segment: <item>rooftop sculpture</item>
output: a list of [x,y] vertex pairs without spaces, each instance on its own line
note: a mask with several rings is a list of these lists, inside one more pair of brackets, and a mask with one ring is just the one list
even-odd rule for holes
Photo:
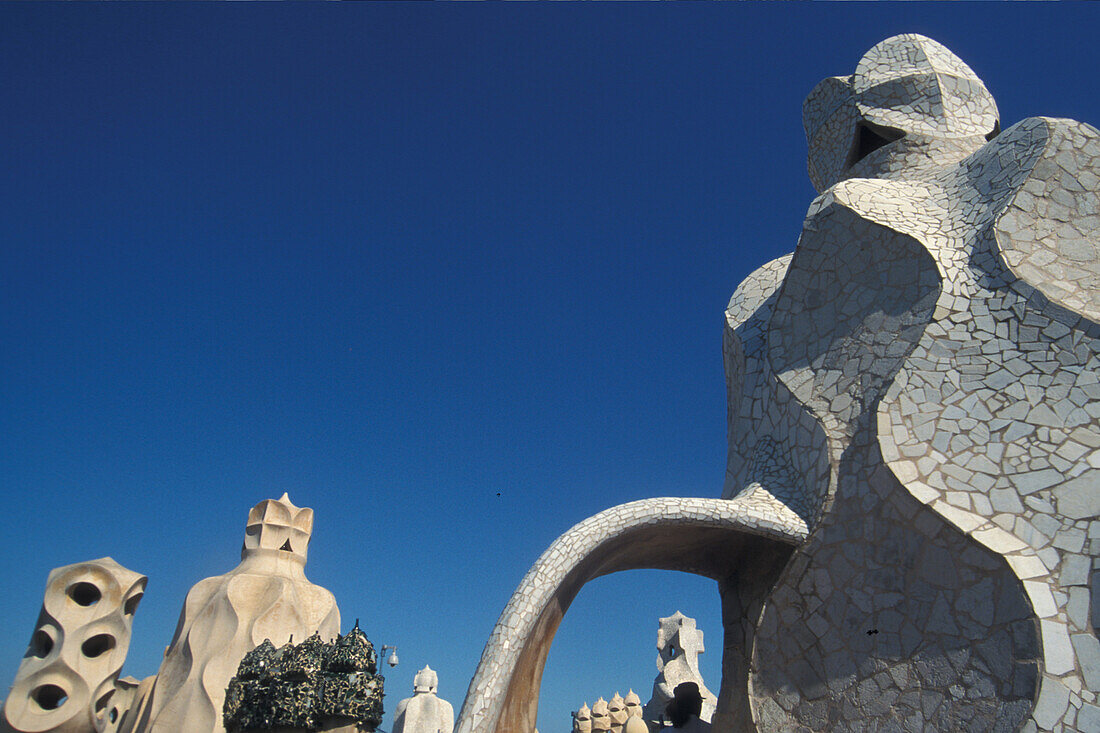
[[[714,578],[724,607],[723,679],[712,721],[722,731],[967,730],[1100,731],[1100,598],[1096,569],[1100,548],[1100,130],[1071,120],[1030,117],[1002,131],[996,103],[975,72],[942,45],[917,34],[889,37],[866,52],[851,75],[827,78],[812,90],[803,107],[810,177],[817,189],[794,253],[761,266],[738,286],[724,315],[730,452],[722,498],[652,498],[613,507],[577,524],[548,548],[521,582],[489,638],[460,714],[458,733],[533,732],[542,670],[556,628],[579,589],[594,577],[631,568],[675,569]],[[333,595],[307,581],[303,571],[313,516],[283,497],[252,509],[239,567],[192,587],[159,674],[142,682],[117,679],[144,578],[106,559],[58,569],[49,578],[42,614],[3,711],[15,731],[221,732],[224,691],[243,654],[270,638],[242,667],[227,708],[232,713],[263,680],[292,686],[269,696],[271,720],[311,723],[306,707],[346,704],[356,696],[326,697],[324,649],[340,628]],[[609,732],[615,724],[602,697],[577,728]],[[364,651],[336,644],[329,654],[355,661]],[[243,723],[268,725],[267,713]]]
[[[285,493],[281,498],[262,501],[250,510],[239,565],[227,574],[199,581],[187,595],[174,639],[166,651],[158,674],[141,681],[117,678],[127,653],[133,618],[147,579],[106,558],[56,569],[50,574],[41,613],[31,644],[4,706],[5,722],[20,733],[180,733],[221,733],[224,693],[243,656],[266,640],[285,646],[293,636],[303,639],[315,634],[315,640],[299,645],[295,658],[279,659],[304,669],[315,643],[338,636],[340,615],[331,592],[309,582],[304,571],[313,518],[312,509],[296,507]],[[338,656],[360,653],[339,645],[333,651]]]
[[665,710],[677,686],[685,682],[694,682],[702,699],[699,717],[706,722],[711,722],[717,698],[705,685],[699,668],[698,655],[704,652],[703,632],[697,629],[695,620],[677,611],[671,616],[659,619],[657,648],[659,652],[657,660],[658,674],[654,684],[652,697],[643,709],[643,718],[647,721],[665,720]]
[[41,612],[35,625],[28,651],[20,665],[4,706],[4,720],[17,731],[89,731],[122,723],[135,689],[134,681],[121,681],[118,676],[128,651],[134,615],[143,596],[147,578],[122,566],[109,557],[57,568],[49,574]]
[[414,676],[414,695],[399,702],[396,708],[392,733],[451,733],[454,725],[454,712],[451,704],[437,696],[438,674],[427,665]]
[[591,711],[586,702],[573,714],[573,733],[591,733],[592,727]]
[[223,710],[225,729],[231,733],[249,733],[261,731],[373,731],[382,722],[384,678],[377,672],[375,650],[356,623],[350,633],[326,644],[316,632],[299,645],[289,643],[278,649],[267,639],[243,658],[227,689]]
[[625,706],[625,702],[617,691],[608,703],[608,714],[611,733],[622,733],[623,727],[626,721],[627,717]]
[[263,500],[249,512],[240,564],[225,575],[208,578],[196,584],[187,595],[175,636],[164,657],[138,730],[154,733],[174,733],[178,731],[221,733],[222,709],[226,688],[244,654],[267,638],[280,647],[296,635],[303,639],[316,632],[329,641],[339,634],[339,611],[332,593],[307,581],[304,570],[313,521],[312,509],[296,507],[285,493],[279,500]]
[[710,722],[714,711],[716,698],[704,684],[698,662],[698,655],[704,652],[702,631],[697,629],[695,620],[676,611],[673,615],[659,619],[657,644],[658,654],[657,660],[658,674],[654,682],[652,699],[643,707],[639,697],[631,688],[624,699],[617,690],[608,702],[600,698],[590,711],[586,703],[573,714],[573,733],[588,733],[602,725],[604,707],[610,733],[624,733],[630,718],[637,717],[651,729],[655,730],[670,723],[667,708],[678,686],[686,682],[691,682],[700,698],[700,709],[697,714],[706,723]]
[[676,569],[716,579],[725,619],[722,684],[713,721],[716,730],[839,731],[893,726],[912,730],[1100,730],[1100,613],[1094,567],[1100,550],[1100,131],[1072,120],[1029,118],[1002,131],[996,104],[980,79],[955,54],[929,38],[906,33],[870,48],[850,75],[823,80],[803,105],[810,176],[821,195],[811,202],[795,252],[758,268],[736,290],[727,308],[724,338],[730,451],[722,498],[659,498],[626,503],[586,519],[555,540],[522,580],[487,643],[458,720],[458,733],[529,733],[534,727],[541,673],[554,632],[579,589],[593,577],[630,568]]
[[[640,699],[631,688],[624,699],[617,690],[609,702],[602,702],[607,711],[606,722],[611,733],[624,733],[631,718],[642,719],[642,707]],[[593,712],[585,702],[578,710],[572,713],[572,727],[573,733],[590,733],[593,729]],[[597,705],[600,705],[603,698],[598,699]],[[647,732],[648,727],[643,726]]]
[[642,718],[643,714],[643,709],[640,698],[631,688],[624,699],[626,713],[627,719],[634,717]]
[[593,731],[610,731],[611,727],[611,720],[607,702],[601,696],[591,708],[592,728]]

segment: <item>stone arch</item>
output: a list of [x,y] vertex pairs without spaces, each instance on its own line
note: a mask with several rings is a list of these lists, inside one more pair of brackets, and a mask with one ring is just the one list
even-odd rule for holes
[[744,684],[738,690],[735,679],[747,679],[747,649],[751,649],[751,624],[745,620],[786,562],[795,545],[806,539],[806,525],[799,517],[769,496],[751,495],[735,500],[691,498],[666,498],[637,501],[608,509],[574,526],[551,545],[528,572],[503,611],[486,646],[463,705],[457,728],[459,733],[531,733],[535,727],[542,673],[554,635],[576,594],[589,580],[615,572],[636,569],[678,570],[716,579],[722,598],[724,636],[722,684],[718,707],[729,709],[746,696]]

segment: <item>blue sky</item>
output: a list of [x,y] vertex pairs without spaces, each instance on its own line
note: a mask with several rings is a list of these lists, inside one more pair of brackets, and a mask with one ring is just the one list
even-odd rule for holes
[[[922,32],[944,43],[973,67],[997,98],[1005,126],[1037,113],[1100,123],[1095,37],[1100,8],[1088,4],[718,5],[34,5],[1,5],[0,324],[0,478],[8,552],[0,562],[6,591],[0,610],[0,678],[11,680],[30,635],[50,568],[107,555],[149,577],[124,674],[153,675],[191,584],[235,566],[249,506],[284,492],[317,512],[307,575],[335,593],[348,629],[357,616],[374,644],[397,644],[402,664],[387,676],[387,709],[412,691],[412,675],[426,663],[440,671],[440,693],[458,709],[492,624],[527,568],[550,542],[574,523],[613,504],[651,496],[720,494],[726,455],[721,313],[736,284],[755,267],[793,249],[812,190],[806,176],[800,101],[821,77],[850,73],[864,50],[895,32]],[[648,700],[655,669],[656,618],[678,609],[697,618],[709,642],[702,669],[717,691],[722,637],[714,583],[674,573],[634,572],[603,578],[584,589],[558,632],[544,680],[539,730],[562,731],[579,703],[632,687]]]

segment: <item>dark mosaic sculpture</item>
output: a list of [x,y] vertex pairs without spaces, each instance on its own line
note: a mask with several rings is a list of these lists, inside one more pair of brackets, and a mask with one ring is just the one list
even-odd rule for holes
[[226,730],[230,733],[292,729],[306,731],[330,730],[335,725],[357,726],[360,731],[373,731],[381,722],[384,677],[378,675],[374,648],[355,622],[355,627],[345,636],[338,636],[333,643],[325,643],[316,632],[300,644],[288,643],[277,650],[268,639],[245,655],[227,689],[223,713]]

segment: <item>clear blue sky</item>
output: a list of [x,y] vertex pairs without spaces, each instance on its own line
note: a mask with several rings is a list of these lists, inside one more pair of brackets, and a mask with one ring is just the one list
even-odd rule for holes
[[[850,72],[865,49],[895,32],[922,32],[948,45],[975,69],[997,98],[1005,126],[1036,113],[1100,123],[1096,5],[671,5],[15,5],[0,6],[0,134],[0,473],[6,546],[0,619],[0,678],[11,681],[30,635],[50,568],[107,555],[150,577],[124,674],[153,675],[191,584],[235,566],[249,506],[284,492],[317,513],[307,575],[335,593],[348,628],[357,616],[373,642],[398,645],[402,664],[387,676],[387,709],[411,692],[413,673],[427,662],[440,671],[440,693],[459,707],[492,624],[527,568],[553,539],[577,521],[619,502],[660,495],[720,495],[726,454],[721,312],[736,284],[756,266],[793,249],[812,190],[805,173],[800,101],[820,78]],[[579,702],[633,687],[646,701],[654,677],[656,617],[681,609],[707,633],[706,678],[716,691],[722,644],[714,583],[686,575],[634,571],[586,586],[561,628],[547,666],[539,725],[543,733],[563,732]]]

